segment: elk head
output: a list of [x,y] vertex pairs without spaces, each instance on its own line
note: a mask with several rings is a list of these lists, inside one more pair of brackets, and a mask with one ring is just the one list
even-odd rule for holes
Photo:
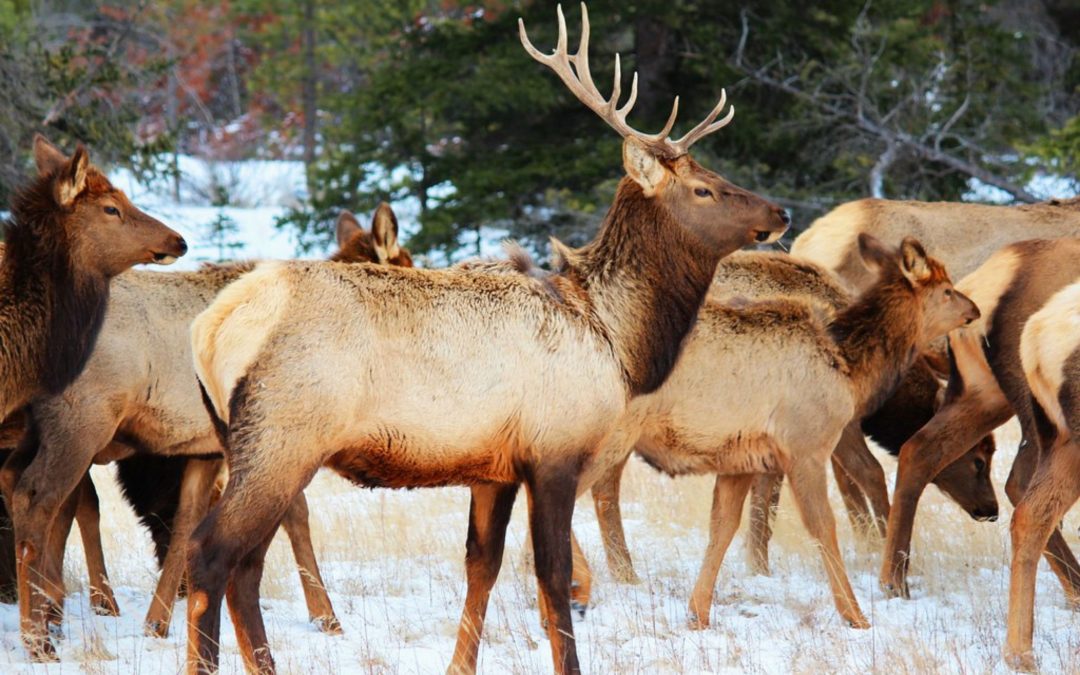
[[91,269],[110,278],[136,264],[145,263],[169,264],[187,252],[187,244],[179,234],[134,206],[122,191],[114,187],[101,171],[90,163],[86,149],[80,143],[73,156],[69,158],[42,136],[37,134],[34,141],[34,154],[39,176],[50,182],[52,204],[39,207],[57,213],[69,247],[71,257],[82,269]]
[[861,255],[871,269],[877,269],[879,274],[898,277],[897,282],[906,284],[917,296],[922,310],[922,333],[917,344],[923,352],[930,342],[952,330],[970,323],[979,318],[980,313],[974,302],[955,289],[943,264],[939,261],[927,255],[922,245],[913,237],[906,237],[896,251],[868,233],[860,233],[858,241]]
[[645,134],[632,128],[625,120],[637,98],[637,73],[634,74],[628,100],[620,107],[621,85],[620,59],[616,54],[613,92],[609,100],[602,97],[592,79],[588,59],[589,22],[586,6],[582,2],[582,31],[577,54],[568,55],[565,19],[560,5],[557,10],[559,33],[554,54],[546,55],[536,49],[528,39],[523,21],[519,19],[519,33],[522,44],[531,57],[552,69],[579,100],[596,113],[624,138],[623,161],[628,177],[638,185],[646,198],[656,200],[682,227],[707,244],[728,252],[751,242],[773,242],[781,236],[791,222],[787,211],[703,168],[688,155],[689,148],[698,140],[726,126],[733,119],[734,107],[723,118],[717,119],[726,105],[726,94],[722,92],[719,102],[704,120],[679,139],[673,140],[669,137],[678,113],[678,97],[663,129],[658,134]]
[[412,268],[413,264],[410,253],[398,243],[398,223],[395,215],[389,204],[382,202],[374,212],[370,234],[364,230],[354,215],[348,211],[344,211],[338,216],[336,232],[339,251],[330,259],[341,262],[371,262]]

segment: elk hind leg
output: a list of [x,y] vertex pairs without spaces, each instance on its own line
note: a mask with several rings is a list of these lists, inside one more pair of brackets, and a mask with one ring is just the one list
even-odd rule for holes
[[828,499],[825,463],[812,457],[797,457],[788,473],[791,489],[804,524],[819,546],[836,607],[842,618],[855,628],[868,628],[870,624],[862,613],[852,589],[838,545],[835,522]]
[[555,673],[576,672],[580,670],[575,643],[570,604],[573,559],[571,539],[571,523],[575,502],[578,476],[576,467],[541,466],[533,469],[525,483],[530,496],[530,527],[534,548],[534,557],[542,612],[548,619],[546,628],[551,647]]
[[1036,575],[1039,557],[1064,514],[1080,495],[1080,450],[1073,441],[1057,446],[1038,471],[1031,485],[1018,503],[1010,525],[1013,555],[1011,566],[1007,638],[1005,650],[1006,661],[1013,669],[1031,671],[1036,668],[1032,647]]
[[[832,455],[834,469],[838,466],[855,485],[860,493],[868,500],[873,511],[873,522],[880,536],[885,538],[890,509],[887,485],[883,468],[867,446],[864,436],[857,422],[846,427]],[[839,485],[842,481],[838,476],[837,481]],[[867,517],[865,522],[869,523],[871,519]]]
[[480,640],[490,594],[501,567],[506,531],[518,489],[518,484],[480,484],[472,487],[466,555],[467,595],[459,626],[454,654],[448,673],[475,673]]
[[192,459],[185,464],[178,506],[173,524],[169,547],[158,583],[144,622],[144,629],[147,635],[158,637],[167,637],[170,628],[172,611],[180,583],[186,566],[187,544],[193,530],[206,513],[210,492],[219,468],[221,459]]
[[709,540],[704,558],[689,604],[689,622],[691,628],[699,629],[709,626],[709,616],[717,576],[727,549],[740,523],[741,514],[747,493],[755,477],[754,473],[739,475],[716,475],[710,521]]
[[766,576],[770,574],[768,549],[772,534],[772,529],[780,497],[783,478],[783,474],[758,474],[753,479],[750,490],[750,502],[749,531],[746,548],[748,565],[753,573]]

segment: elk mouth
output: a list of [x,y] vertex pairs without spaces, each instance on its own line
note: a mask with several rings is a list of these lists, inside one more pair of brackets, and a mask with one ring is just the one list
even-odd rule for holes
[[752,233],[753,240],[758,243],[773,243],[779,240],[785,230],[774,231],[762,230],[754,230]]
[[161,252],[152,252],[151,255],[153,264],[164,265],[169,265],[173,263],[177,260],[177,256],[169,253]]

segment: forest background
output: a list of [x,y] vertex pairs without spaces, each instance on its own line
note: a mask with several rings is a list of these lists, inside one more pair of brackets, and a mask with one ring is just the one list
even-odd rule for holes
[[[369,213],[380,200],[415,203],[408,245],[417,252],[448,258],[479,251],[486,231],[519,239],[543,257],[549,234],[577,246],[592,238],[621,174],[619,137],[570,95],[554,75],[525,56],[517,38],[517,17],[522,16],[536,46],[549,51],[555,42],[555,3],[436,0],[112,0],[0,0],[0,205],[31,170],[30,139],[36,131],[67,147],[85,141],[99,163],[128,170],[141,180],[172,186],[177,203],[182,199],[182,159],[194,157],[211,163],[290,161],[303,168],[289,205],[275,217],[276,226],[291,233],[300,252],[327,243],[340,209]],[[724,87],[737,112],[733,125],[694,147],[699,162],[793,210],[797,231],[840,202],[871,195],[896,199],[1030,201],[1077,192],[1080,159],[1080,3],[1075,0],[824,0],[591,0],[592,68],[602,92],[609,92],[616,51],[622,55],[624,93],[636,69],[641,92],[630,122],[643,131],[659,130],[678,94],[682,129],[704,117]],[[224,207],[244,197],[231,193],[229,180],[216,179],[203,186],[205,203]],[[578,40],[580,6],[565,4],[572,46]]]

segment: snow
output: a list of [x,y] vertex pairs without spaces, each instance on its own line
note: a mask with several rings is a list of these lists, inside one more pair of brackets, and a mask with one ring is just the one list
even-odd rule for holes
[[[849,529],[838,496],[832,495],[842,547],[855,592],[874,627],[864,632],[846,628],[835,612],[819,558],[785,493],[771,554],[773,577],[756,576],[747,571],[741,531],[729,550],[718,579],[710,627],[696,632],[686,625],[686,606],[706,542],[711,482],[703,478],[670,480],[633,461],[624,485],[624,514],[630,546],[643,583],[634,587],[613,582],[605,567],[596,521],[586,500],[578,504],[574,526],[595,572],[592,605],[584,618],[574,618],[578,652],[584,672],[714,673],[861,672],[1007,672],[1000,658],[1008,592],[1008,507],[997,523],[975,523],[932,488],[923,499],[915,536],[911,600],[883,598],[876,584],[881,545],[862,542]],[[324,471],[308,489],[317,554],[345,634],[328,638],[310,625],[287,543],[280,535],[271,548],[262,589],[263,613],[279,671],[285,673],[363,672],[424,673],[443,671],[450,661],[465,590],[463,560],[469,497],[466,489],[399,491],[357,489]],[[120,501],[108,469],[93,469],[102,498],[105,551],[124,616],[98,617],[89,612],[77,534],[69,542],[67,573],[69,596],[60,665],[28,665],[19,638],[16,607],[0,606],[0,671],[24,673],[108,672],[176,673],[184,666],[183,601],[179,601],[170,638],[144,638],[140,625],[156,578],[149,540]],[[500,578],[494,589],[480,651],[480,673],[551,672],[551,653],[537,616],[534,581],[525,548],[524,497],[519,497]],[[1080,670],[1080,616],[1067,609],[1060,587],[1043,562],[1039,576],[1035,646],[1045,671]],[[994,481],[1002,486],[1019,436],[1015,422],[1000,433]],[[222,616],[222,672],[243,671],[228,614]],[[1065,535],[1076,548],[1076,516],[1066,520]],[[896,461],[882,460],[891,475]]]

